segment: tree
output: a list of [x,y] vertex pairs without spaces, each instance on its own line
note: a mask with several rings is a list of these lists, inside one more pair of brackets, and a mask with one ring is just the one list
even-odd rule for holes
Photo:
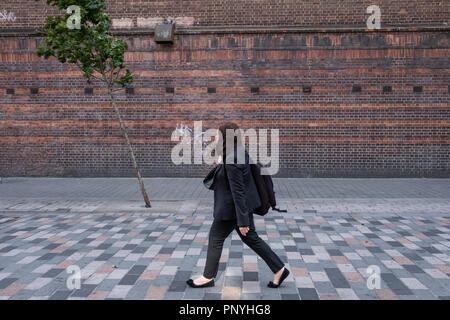
[[77,65],[88,81],[93,78],[97,79],[106,86],[109,97],[118,119],[120,127],[126,142],[145,203],[147,208],[151,206],[128,135],[115,99],[114,94],[117,90],[121,90],[133,83],[133,75],[124,65],[124,54],[128,47],[126,42],[122,39],[113,37],[110,32],[111,21],[106,11],[104,0],[45,0],[47,4],[66,11],[66,16],[48,16],[43,29],[45,36],[45,46],[40,46],[37,51],[37,55],[46,59],[53,57],[57,58],[61,63],[68,63]]

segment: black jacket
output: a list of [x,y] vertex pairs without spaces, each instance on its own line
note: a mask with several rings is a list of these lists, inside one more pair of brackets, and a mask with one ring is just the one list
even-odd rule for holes
[[232,154],[225,159],[225,164],[219,164],[209,172],[203,182],[208,189],[214,190],[214,218],[220,220],[230,220],[237,219],[237,225],[240,227],[249,226],[249,216],[254,210],[260,206],[260,200],[251,171],[247,152],[245,152],[245,164],[238,164],[235,149],[234,160],[234,164]]

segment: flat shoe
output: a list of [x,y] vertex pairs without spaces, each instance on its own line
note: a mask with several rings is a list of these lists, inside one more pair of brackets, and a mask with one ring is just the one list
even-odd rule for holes
[[200,288],[213,287],[214,285],[214,279],[213,279],[208,282],[201,285],[196,285],[192,279],[190,279],[185,282],[191,287],[194,288]]
[[288,269],[285,268],[281,276],[278,284],[276,284],[271,281],[269,282],[267,286],[271,288],[278,288],[287,277],[290,273]]

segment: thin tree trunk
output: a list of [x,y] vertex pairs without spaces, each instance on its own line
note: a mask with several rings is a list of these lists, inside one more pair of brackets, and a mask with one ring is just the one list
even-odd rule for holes
[[120,125],[120,127],[125,138],[129,151],[132,161],[136,176],[139,182],[140,187],[142,195],[144,199],[146,206],[147,207],[151,207],[150,201],[147,194],[143,181],[140,174],[139,168],[137,164],[133,150],[125,127],[123,123],[121,115],[114,97],[112,93],[112,91],[110,87],[108,87],[108,92],[112,102],[113,106],[118,118]]

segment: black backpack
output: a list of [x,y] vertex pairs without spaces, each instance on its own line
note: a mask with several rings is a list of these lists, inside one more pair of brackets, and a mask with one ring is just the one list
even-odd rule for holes
[[283,210],[276,207],[276,202],[274,188],[272,179],[270,175],[261,175],[261,166],[258,162],[258,164],[250,164],[252,174],[261,202],[261,206],[255,209],[253,213],[263,216],[267,214],[270,207],[273,210],[280,212],[287,212],[287,210]]

